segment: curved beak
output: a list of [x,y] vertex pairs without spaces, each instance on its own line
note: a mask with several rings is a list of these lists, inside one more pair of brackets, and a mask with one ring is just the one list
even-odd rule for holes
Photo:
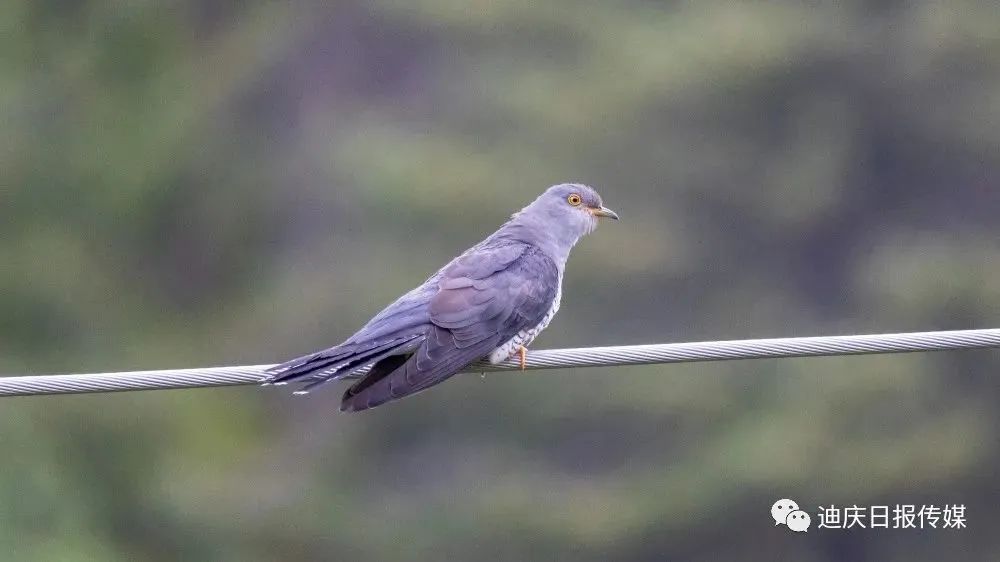
[[610,218],[615,220],[619,220],[618,214],[610,209],[602,206],[603,207],[591,209],[592,214],[597,217],[601,217]]

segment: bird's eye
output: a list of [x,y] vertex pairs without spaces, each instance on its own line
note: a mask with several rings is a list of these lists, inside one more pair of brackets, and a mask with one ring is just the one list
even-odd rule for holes
[[567,201],[570,205],[575,206],[579,206],[582,202],[582,197],[578,194],[574,193],[567,197]]

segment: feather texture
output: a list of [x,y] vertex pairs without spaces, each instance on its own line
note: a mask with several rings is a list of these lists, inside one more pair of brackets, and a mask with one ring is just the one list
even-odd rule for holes
[[[513,217],[494,234],[450,262],[421,285],[400,297],[344,342],[336,346],[288,361],[271,369],[268,383],[304,382],[302,393],[330,381],[339,379],[366,365],[373,364],[372,369],[344,393],[341,410],[359,411],[420,392],[451,377],[471,363],[485,357],[502,361],[516,346],[528,344],[551,320],[558,309],[563,272],[568,254],[579,238],[593,230],[597,218],[586,209],[601,207],[600,197],[591,188],[577,184],[562,184],[551,188]],[[580,196],[575,205],[567,202],[570,194]]]

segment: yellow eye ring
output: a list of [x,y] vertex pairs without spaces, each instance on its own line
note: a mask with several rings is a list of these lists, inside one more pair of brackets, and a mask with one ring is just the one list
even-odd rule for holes
[[575,193],[567,196],[567,201],[570,205],[574,206],[578,206],[582,203],[582,199],[580,195]]

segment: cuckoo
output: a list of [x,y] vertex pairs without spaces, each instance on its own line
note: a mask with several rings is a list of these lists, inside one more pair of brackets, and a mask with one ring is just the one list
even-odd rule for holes
[[369,364],[372,369],[345,391],[341,405],[342,411],[361,411],[419,392],[444,381],[473,362],[486,358],[495,365],[519,354],[523,369],[528,345],[549,324],[559,308],[563,275],[569,253],[581,237],[594,231],[601,217],[619,219],[616,213],[605,207],[597,191],[585,185],[569,183],[552,186],[512,217],[495,232],[444,266],[424,283],[397,299],[342,344],[285,362],[270,369],[265,384],[303,383],[300,394],[327,382],[340,379]]

